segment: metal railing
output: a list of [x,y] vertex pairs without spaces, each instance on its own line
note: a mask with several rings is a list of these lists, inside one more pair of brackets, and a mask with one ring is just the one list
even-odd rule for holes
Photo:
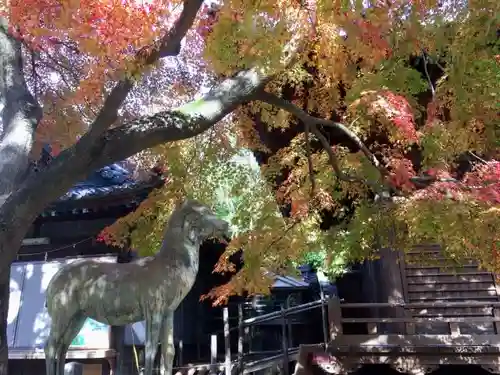
[[[378,334],[378,325],[386,323],[399,323],[404,324],[403,330],[397,334],[410,335],[415,334],[415,324],[440,323],[449,323],[450,335],[460,335],[459,323],[492,323],[495,327],[496,334],[500,334],[500,302],[482,302],[478,301],[460,302],[427,302],[405,303],[344,303],[337,297],[332,297],[328,299],[323,298],[319,300],[287,308],[282,306],[281,310],[245,319],[243,317],[243,305],[238,305],[238,323],[236,327],[229,327],[229,311],[227,307],[223,308],[224,329],[222,333],[224,338],[224,363],[217,363],[217,334],[211,335],[211,353],[210,366],[223,368],[226,375],[246,373],[281,363],[283,375],[289,375],[289,362],[298,354],[298,348],[289,347],[287,335],[287,320],[290,316],[315,309],[321,308],[324,338],[324,348],[326,349],[330,341],[343,335],[343,325],[351,323],[366,325],[367,332],[374,335]],[[280,351],[261,352],[262,355],[270,354],[265,358],[251,361],[245,361],[250,353],[245,353],[244,346],[249,337],[249,328],[272,320],[279,320],[281,324],[281,332],[282,346]],[[410,314],[410,310],[422,310],[430,308],[478,308],[491,309],[492,316],[450,316],[416,317]],[[391,317],[367,317],[344,317],[344,311],[354,309],[386,309],[390,312],[395,312],[401,316]],[[231,355],[230,334],[233,330],[238,330],[238,342],[236,359]]]
[[[223,332],[225,353],[224,358],[225,375],[230,375],[235,365],[238,373],[243,375],[247,366],[252,367],[252,371],[257,371],[254,369],[260,369],[265,362],[267,367],[272,363],[276,363],[281,362],[282,370],[283,375],[289,375],[289,363],[291,360],[291,356],[295,356],[298,352],[298,348],[289,347],[288,332],[288,321],[291,316],[315,309],[322,308],[322,324],[326,348],[328,337],[328,323],[327,318],[328,314],[325,310],[328,304],[327,300],[323,298],[319,300],[298,305],[286,308],[282,305],[279,311],[269,313],[245,319],[243,319],[243,306],[238,304],[238,323],[236,327],[229,328],[229,311],[227,307],[223,307],[223,314],[224,328]],[[255,355],[256,352],[245,353],[244,348],[244,344],[249,340],[249,329],[254,326],[275,320],[279,320],[281,327],[281,350],[267,351],[263,351],[257,354],[267,355],[266,358],[254,360],[247,363],[245,360],[251,355]],[[215,367],[218,365],[217,360],[217,333],[211,336],[211,365]],[[231,355],[230,332],[238,330],[238,340],[236,360],[233,360]]]

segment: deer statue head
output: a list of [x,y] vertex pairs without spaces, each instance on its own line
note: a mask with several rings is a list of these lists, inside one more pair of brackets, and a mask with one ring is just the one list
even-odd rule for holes
[[225,221],[219,218],[205,205],[197,201],[187,199],[179,207],[178,212],[182,213],[182,230],[188,235],[188,239],[192,242],[202,242],[211,237],[228,239],[230,236],[230,231],[229,224]]

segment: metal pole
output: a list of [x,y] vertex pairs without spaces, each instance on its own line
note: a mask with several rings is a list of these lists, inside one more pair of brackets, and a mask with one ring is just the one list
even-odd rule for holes
[[183,364],[183,340],[179,340],[178,349],[179,353],[178,354],[178,365],[180,368]]
[[325,303],[326,301],[324,291],[322,286],[320,282],[319,284],[320,290],[320,296],[322,304],[321,305],[322,323],[323,333],[323,337],[325,349],[325,351],[328,345],[328,328],[327,315],[325,309],[326,308]]
[[[292,324],[289,318],[287,321],[287,326],[288,332],[287,330],[288,338],[288,345],[289,347],[293,347],[293,339]],[[290,305],[290,299],[292,296],[291,294],[287,296],[286,303],[286,307],[287,311],[291,306]]]
[[288,375],[289,373],[289,368],[288,347],[287,332],[286,315],[286,311],[283,306],[284,305],[281,305],[282,335],[282,339],[283,361],[283,375]]
[[240,302],[238,305],[238,369],[240,374],[243,374],[244,366],[244,353],[243,349],[244,343],[244,335],[243,314],[243,310],[242,305]]
[[211,365],[215,365],[217,362],[217,335],[211,335],[211,340],[210,347],[211,351],[210,360]]
[[225,347],[225,375],[231,375],[231,359],[230,338],[229,315],[228,311],[228,307],[224,307],[223,310],[224,335]]
[[211,335],[210,348],[210,369],[209,374],[213,375],[217,374],[217,350],[218,352],[217,345],[217,335]]

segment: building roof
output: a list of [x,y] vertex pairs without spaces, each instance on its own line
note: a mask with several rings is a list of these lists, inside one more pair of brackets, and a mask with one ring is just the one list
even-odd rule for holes
[[64,200],[79,199],[103,195],[118,191],[123,191],[132,190],[145,184],[132,179],[130,171],[126,169],[118,163],[117,163],[104,167],[96,171],[92,172],[86,180],[77,183],[65,194],[59,200]]
[[[147,181],[139,181],[133,178],[133,174],[124,162],[117,162],[92,172],[85,180],[77,182],[73,187],[56,201],[50,205],[47,211],[54,211],[65,210],[70,206],[72,202],[79,201],[84,204],[99,198],[104,198],[112,196],[116,198],[121,197],[125,200],[133,195],[158,186],[161,181],[161,176],[156,175]],[[34,165],[35,170],[39,170],[44,168],[52,162],[52,151],[50,145],[45,145],[42,150],[40,158]]]
[[271,289],[297,288],[308,288],[310,284],[302,279],[295,277],[291,276],[279,275],[268,271],[264,271],[267,275],[274,279],[274,282]]

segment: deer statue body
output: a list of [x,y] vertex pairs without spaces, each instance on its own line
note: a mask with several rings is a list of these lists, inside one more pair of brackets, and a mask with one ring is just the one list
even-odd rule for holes
[[161,345],[165,375],[171,375],[174,354],[173,323],[174,312],[194,284],[199,266],[199,249],[202,242],[209,237],[229,237],[229,227],[227,222],[219,219],[205,206],[193,200],[187,200],[175,209],[167,225],[160,250],[156,255],[139,259],[130,263],[108,263],[85,259],[69,264],[57,272],[50,282],[47,290],[46,301],[47,309],[52,322],[49,336],[45,346],[46,375],[63,375],[66,354],[72,341],[81,329],[87,317],[109,325],[123,325],[145,320],[146,324],[145,357],[145,368],[144,375],[151,375],[159,341]]

